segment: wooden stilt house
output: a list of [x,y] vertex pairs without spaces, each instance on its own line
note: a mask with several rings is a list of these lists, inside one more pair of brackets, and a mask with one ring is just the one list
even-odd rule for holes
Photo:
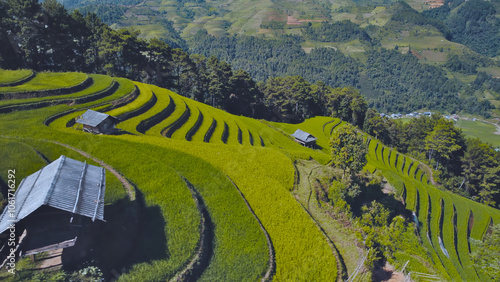
[[68,248],[74,246],[78,237],[88,233],[88,228],[96,219],[104,222],[105,169],[62,156],[60,158],[31,175],[23,179],[15,193],[15,205],[11,207],[7,206],[0,216],[0,233],[10,232],[13,225],[17,236],[24,234],[17,241],[18,256],[30,255],[45,251]]
[[299,129],[297,129],[294,134],[291,135],[297,143],[298,143],[306,147],[310,147],[310,148],[314,147],[315,143],[317,139],[312,135]]
[[105,134],[111,134],[115,129],[115,125],[120,121],[117,118],[106,114],[95,111],[88,109],[82,116],[76,120],[76,123],[83,124],[83,131],[98,134],[102,133]]

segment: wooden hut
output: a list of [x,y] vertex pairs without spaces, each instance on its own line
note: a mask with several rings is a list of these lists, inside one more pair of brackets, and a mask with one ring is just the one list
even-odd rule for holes
[[88,229],[96,219],[104,222],[105,169],[61,156],[60,158],[31,175],[23,179],[14,195],[15,203],[13,208],[8,205],[0,216],[0,233],[5,236],[4,232],[10,233],[13,225],[17,236],[23,234],[17,241],[18,256],[30,255],[45,251],[68,248],[74,246],[78,237],[89,233]]
[[311,147],[312,148],[314,146],[317,139],[312,135],[299,129],[297,129],[294,134],[290,135],[293,137],[294,137],[295,141],[300,144],[307,147]]
[[83,131],[97,134],[101,133],[106,134],[111,134],[115,129],[115,125],[120,121],[117,118],[106,114],[95,111],[88,109],[82,116],[76,120],[76,123],[83,124]]

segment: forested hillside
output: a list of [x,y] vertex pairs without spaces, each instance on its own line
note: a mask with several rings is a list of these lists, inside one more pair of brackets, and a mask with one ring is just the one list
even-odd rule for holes
[[445,23],[449,30],[454,41],[461,43],[469,47],[476,52],[493,57],[500,55],[500,35],[498,31],[500,28],[500,20],[497,16],[498,2],[495,8],[495,2],[476,0],[467,1],[459,0],[446,0],[444,6],[424,12],[424,14],[435,19],[440,20]]
[[[208,57],[214,55],[220,60],[226,61],[236,69],[244,69],[254,80],[264,82],[270,77],[299,75],[312,83],[321,82],[333,87],[354,86],[361,90],[361,94],[368,98],[369,105],[383,112],[408,112],[421,109],[434,110],[451,113],[464,112],[490,117],[491,112],[499,116],[500,110],[490,110],[500,107],[500,94],[486,85],[471,84],[480,71],[492,77],[499,77],[500,69],[496,57],[500,46],[498,8],[493,2],[478,0],[470,2],[450,0],[438,5],[413,1],[349,2],[329,3],[325,1],[308,0],[301,5],[287,1],[271,1],[261,0],[248,7],[241,1],[215,3],[203,1],[137,2],[123,3],[67,0],[62,2],[70,9],[78,8],[83,12],[94,12],[114,27],[134,26],[143,32],[137,36],[149,38],[156,36],[164,39],[172,47],[181,47],[190,52]],[[398,52],[387,53],[385,49],[393,49]]]
[[[354,59],[337,50],[330,48],[316,48],[307,53],[302,50],[300,38],[291,36],[280,39],[263,39],[245,36],[236,36],[217,38],[202,31],[197,33],[190,41],[192,52],[209,56],[214,55],[231,63],[234,67],[245,69],[250,75],[258,80],[264,80],[268,77],[276,76],[299,75],[313,82],[322,82],[330,86],[337,87],[354,86],[361,89],[361,93],[369,100],[369,106],[377,109],[382,112],[409,112],[421,109],[429,109],[452,113],[465,112],[489,116],[489,110],[494,107],[486,100],[478,101],[473,92],[483,86],[475,85],[476,89],[470,87],[458,79],[450,78],[442,68],[420,62],[412,53],[402,54],[395,50],[373,47],[366,41],[367,50],[365,54],[366,58],[365,62]],[[357,31],[353,31],[353,36],[357,36]]]
[[[465,112],[489,115],[490,103],[486,100],[479,101],[474,92],[487,91],[491,96],[499,92],[498,80],[480,71],[473,82],[467,85],[436,66],[422,63],[410,52],[402,54],[396,50],[369,47],[365,62],[354,59],[333,48],[316,48],[307,53],[300,48],[301,36],[286,36],[280,39],[266,40],[247,36],[215,37],[204,32],[198,32],[192,44],[194,50],[204,53],[214,50],[222,58],[235,64],[231,65],[225,61],[172,48],[164,42],[157,39],[146,40],[139,38],[139,32],[131,30],[113,30],[93,14],[82,15],[77,10],[69,14],[62,5],[50,0],[41,3],[28,1],[1,1],[2,29],[12,31],[1,35],[11,44],[2,46],[1,66],[5,68],[28,68],[38,71],[85,71],[129,78],[173,89],[184,96],[238,115],[297,123],[314,116],[334,116],[375,134],[371,121],[378,118],[376,113],[365,119],[367,109],[371,107],[384,111],[408,111],[423,108],[439,110],[452,113]],[[377,135],[386,142],[421,159],[434,160],[440,181],[446,188],[483,202],[499,202],[494,193],[486,197],[479,186],[471,190],[465,184],[469,176],[464,174],[467,160],[463,159],[467,151],[464,137],[460,134],[452,138],[459,148],[453,154],[437,155],[425,148],[405,145],[405,126],[393,125],[389,120],[375,121]],[[469,53],[451,57],[446,67],[458,73],[473,74],[475,65],[487,66],[492,60]],[[322,23],[314,32],[317,36],[336,25],[343,38],[350,30],[370,46],[369,37],[351,24],[345,22],[335,25]],[[435,129],[436,121],[422,129],[421,143]],[[485,169],[477,179],[495,178],[496,173]],[[262,79],[261,83],[254,81],[252,76]],[[458,186],[467,188],[465,192],[456,188]],[[242,69],[233,70],[234,66]]]
[[[80,261],[69,263],[65,254],[42,253],[17,260],[17,275],[0,269],[0,279],[82,281],[94,280],[207,281],[308,281],[385,280],[404,275],[406,279],[497,281],[500,275],[497,265],[500,224],[500,152],[483,140],[467,138],[449,113],[496,115],[492,105],[500,105],[499,64],[493,54],[481,54],[452,40],[461,33],[448,26],[448,18],[461,10],[440,17],[419,12],[427,6],[418,2],[364,1],[334,3],[312,0],[300,2],[255,0],[255,6],[243,5],[241,0],[226,2],[150,1],[65,1],[71,7],[85,6],[69,12],[56,0],[0,0],[0,41],[8,43],[0,45],[0,160],[0,190],[4,191],[63,155],[106,168],[105,212],[107,221],[96,227]],[[108,133],[93,134],[80,118],[88,113],[114,116],[117,123]],[[421,111],[403,119],[391,118],[378,112]],[[118,27],[137,24],[148,33]],[[64,268],[46,266],[58,256]],[[9,203],[5,193],[0,196],[0,208]],[[0,252],[0,258],[6,257],[6,246]],[[491,24],[491,10],[484,19]],[[91,11],[101,14],[109,25]],[[442,111],[423,114],[427,109]],[[7,245],[7,236],[0,243]]]

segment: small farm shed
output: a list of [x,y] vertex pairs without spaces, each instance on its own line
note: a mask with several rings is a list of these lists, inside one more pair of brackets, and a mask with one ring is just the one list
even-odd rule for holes
[[317,139],[312,135],[299,129],[297,129],[294,134],[290,135],[295,138],[295,141],[304,146],[308,147],[312,147],[314,146]]
[[14,223],[16,235],[24,234],[17,240],[18,251],[21,256],[35,254],[40,252],[66,248],[74,246],[79,236],[89,236],[88,231],[96,219],[104,221],[105,169],[62,156],[56,160],[33,174],[23,179],[15,193],[15,202],[13,206],[7,205],[0,217],[0,233],[11,232],[11,227]]
[[76,120],[76,123],[83,124],[83,131],[90,132],[96,134],[102,133],[107,134],[114,132],[115,126],[119,121],[117,118],[104,113],[97,112],[89,109],[82,116]]

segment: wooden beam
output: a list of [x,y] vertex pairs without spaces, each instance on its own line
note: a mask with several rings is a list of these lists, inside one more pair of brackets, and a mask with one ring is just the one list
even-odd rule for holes
[[26,251],[23,256],[33,255],[41,252],[50,251],[57,249],[62,249],[74,246],[76,242],[77,238],[76,236],[75,238],[58,243],[50,245],[35,249]]

